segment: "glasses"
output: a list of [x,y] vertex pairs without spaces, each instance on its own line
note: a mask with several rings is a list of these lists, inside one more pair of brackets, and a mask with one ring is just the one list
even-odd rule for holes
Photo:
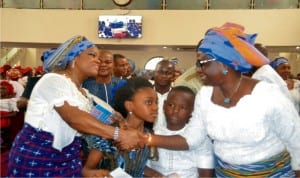
[[197,68],[200,68],[202,72],[206,73],[204,74],[214,75],[219,73],[220,71],[220,64],[217,62],[212,63],[212,61],[216,61],[216,59],[206,59],[208,60],[197,61],[196,64]]
[[197,60],[196,63],[196,67],[201,68],[203,68],[203,66],[212,61],[213,61],[217,60],[213,58],[212,59],[202,60]]

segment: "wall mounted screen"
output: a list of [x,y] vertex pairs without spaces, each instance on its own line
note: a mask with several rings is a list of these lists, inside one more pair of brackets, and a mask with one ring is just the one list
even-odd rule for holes
[[118,15],[101,15],[99,16],[98,27],[98,34],[99,38],[141,38],[142,36],[142,16],[138,16]]

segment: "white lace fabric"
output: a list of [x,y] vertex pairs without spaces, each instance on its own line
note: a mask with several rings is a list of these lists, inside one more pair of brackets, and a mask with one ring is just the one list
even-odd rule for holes
[[74,140],[75,136],[80,135],[77,131],[70,127],[56,111],[53,107],[58,107],[62,106],[66,102],[71,105],[75,106],[84,111],[89,112],[92,106],[92,104],[88,91],[87,93],[88,97],[86,97],[80,92],[72,81],[68,78],[66,76],[53,73],[49,73],[44,75],[36,85],[33,90],[30,98],[25,118],[25,122],[36,128],[40,129],[44,131],[49,132],[54,135],[53,147],[60,151],[66,146],[70,144]]

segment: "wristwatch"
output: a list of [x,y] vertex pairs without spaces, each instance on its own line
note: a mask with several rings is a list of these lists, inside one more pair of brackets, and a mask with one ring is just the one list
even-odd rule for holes
[[128,5],[133,1],[131,0],[112,0],[114,4],[120,7],[123,7]]

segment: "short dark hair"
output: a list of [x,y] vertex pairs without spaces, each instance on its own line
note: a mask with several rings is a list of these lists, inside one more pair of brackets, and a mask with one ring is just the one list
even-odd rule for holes
[[168,59],[164,59],[160,61],[156,64],[155,71],[157,71],[159,65],[166,63],[167,63],[171,64],[173,68],[175,67],[173,63],[169,60]]
[[186,86],[184,86],[178,85],[180,86],[176,86],[171,89],[169,93],[169,94],[176,91],[184,92],[189,94],[193,96],[194,98],[195,96],[195,92],[194,94],[193,90]]
[[126,58],[124,55],[120,54],[114,54],[113,57],[114,63],[117,63],[117,59],[122,58]]

